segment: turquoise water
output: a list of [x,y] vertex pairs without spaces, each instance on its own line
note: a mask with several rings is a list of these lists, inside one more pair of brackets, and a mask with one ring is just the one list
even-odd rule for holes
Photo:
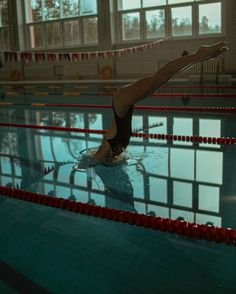
[[[234,277],[236,272],[236,253],[235,248],[203,241],[191,240],[185,238],[76,214],[0,196],[1,237],[0,250],[0,259],[36,285],[54,293],[158,293],[200,293],[228,293],[236,288]],[[235,146],[223,146],[185,142],[170,142],[139,138],[132,138],[126,153],[126,163],[115,167],[99,166],[76,171],[76,162],[82,150],[98,146],[101,139],[100,135],[19,128],[0,127],[1,150],[0,165],[0,185],[20,187],[25,190],[71,199],[86,203],[174,219],[178,218],[202,224],[211,224],[215,226],[236,228],[236,187],[234,177],[236,171]],[[234,115],[179,113],[163,113],[134,111],[133,129],[142,129],[146,132],[185,135],[197,135],[207,137],[234,137],[236,133],[236,119]],[[111,110],[94,109],[30,107],[26,106],[5,107],[0,110],[0,122],[66,126],[95,129],[107,129],[111,118]],[[0,284],[0,289],[5,287]]]

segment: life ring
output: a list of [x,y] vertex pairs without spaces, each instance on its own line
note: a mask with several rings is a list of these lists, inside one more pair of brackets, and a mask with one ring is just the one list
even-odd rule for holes
[[106,66],[100,69],[102,70],[99,70],[99,78],[103,80],[113,79],[112,78],[113,74],[113,70],[111,66]]

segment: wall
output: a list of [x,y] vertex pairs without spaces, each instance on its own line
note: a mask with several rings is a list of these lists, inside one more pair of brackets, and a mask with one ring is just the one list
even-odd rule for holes
[[[147,52],[139,53],[106,60],[94,60],[90,62],[86,62],[73,64],[69,63],[53,64],[54,63],[30,64],[25,64],[24,68],[25,79],[71,79],[77,79],[79,75],[81,79],[90,79],[98,78],[100,69],[110,65],[113,69],[113,78],[138,78],[149,74],[157,70],[168,60],[180,56],[184,49],[190,52],[196,50],[201,44],[209,44],[223,40],[229,42],[230,50],[224,58],[222,66],[222,72],[236,75],[236,60],[235,56],[236,48],[236,38],[235,34],[236,28],[236,0],[223,0],[225,9],[224,14],[226,32],[225,36],[221,36],[212,38],[207,37],[197,39],[171,40],[164,42],[162,46],[158,48],[152,49]],[[99,27],[99,38],[100,44],[99,48],[83,48],[73,49],[73,51],[85,51],[119,49],[122,45],[114,45],[114,28],[111,24],[115,16],[113,11],[112,0],[99,1],[98,9],[101,20]],[[17,1],[18,5],[14,5],[15,1],[9,0],[11,7],[10,11],[13,16],[17,14],[17,20],[20,25],[17,28],[17,22],[12,22],[11,28],[13,44],[15,44],[13,50],[24,50],[24,39],[22,25],[23,12],[22,11],[23,6]],[[16,68],[20,68],[21,64],[5,64],[3,69],[0,69],[0,79],[8,79],[9,66],[11,71]],[[195,74],[199,74],[200,68],[195,67],[178,75],[177,78],[180,78]],[[128,47],[140,45],[141,44],[129,44]],[[207,67],[213,70],[215,65],[211,65]],[[19,36],[15,35],[19,30]]]

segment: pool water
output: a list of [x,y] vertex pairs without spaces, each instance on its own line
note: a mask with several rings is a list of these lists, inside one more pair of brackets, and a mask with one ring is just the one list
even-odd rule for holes
[[[132,138],[126,152],[126,162],[112,167],[102,165],[81,169],[77,169],[77,161],[83,150],[98,147],[102,135],[95,134],[10,127],[0,127],[0,185],[21,188],[25,190],[96,205],[166,218],[176,219],[228,228],[236,228],[236,193],[235,174],[236,170],[235,145],[223,145],[161,140],[142,138]],[[143,229],[76,214],[0,196],[1,237],[0,258],[37,285],[54,293],[155,293],[185,293],[202,291],[206,293],[230,293],[225,291],[236,290],[235,276],[236,270],[236,254],[235,247],[188,239],[183,237]],[[234,137],[236,133],[236,117],[232,114],[215,113],[161,112],[135,110],[133,120],[133,129],[150,133],[173,134],[189,136],[194,135],[206,137]],[[107,129],[112,118],[110,109],[55,107],[32,107],[24,105],[3,107],[0,111],[0,122],[24,124],[51,125],[70,127],[96,129]]]

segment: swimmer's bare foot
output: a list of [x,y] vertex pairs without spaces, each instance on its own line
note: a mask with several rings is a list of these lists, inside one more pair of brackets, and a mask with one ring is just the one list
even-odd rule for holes
[[204,45],[199,48],[196,53],[195,53],[198,58],[203,61],[205,60],[209,60],[210,59],[215,58],[225,53],[228,49],[227,45],[226,47],[226,42],[220,42],[213,45],[209,45],[211,46]]

